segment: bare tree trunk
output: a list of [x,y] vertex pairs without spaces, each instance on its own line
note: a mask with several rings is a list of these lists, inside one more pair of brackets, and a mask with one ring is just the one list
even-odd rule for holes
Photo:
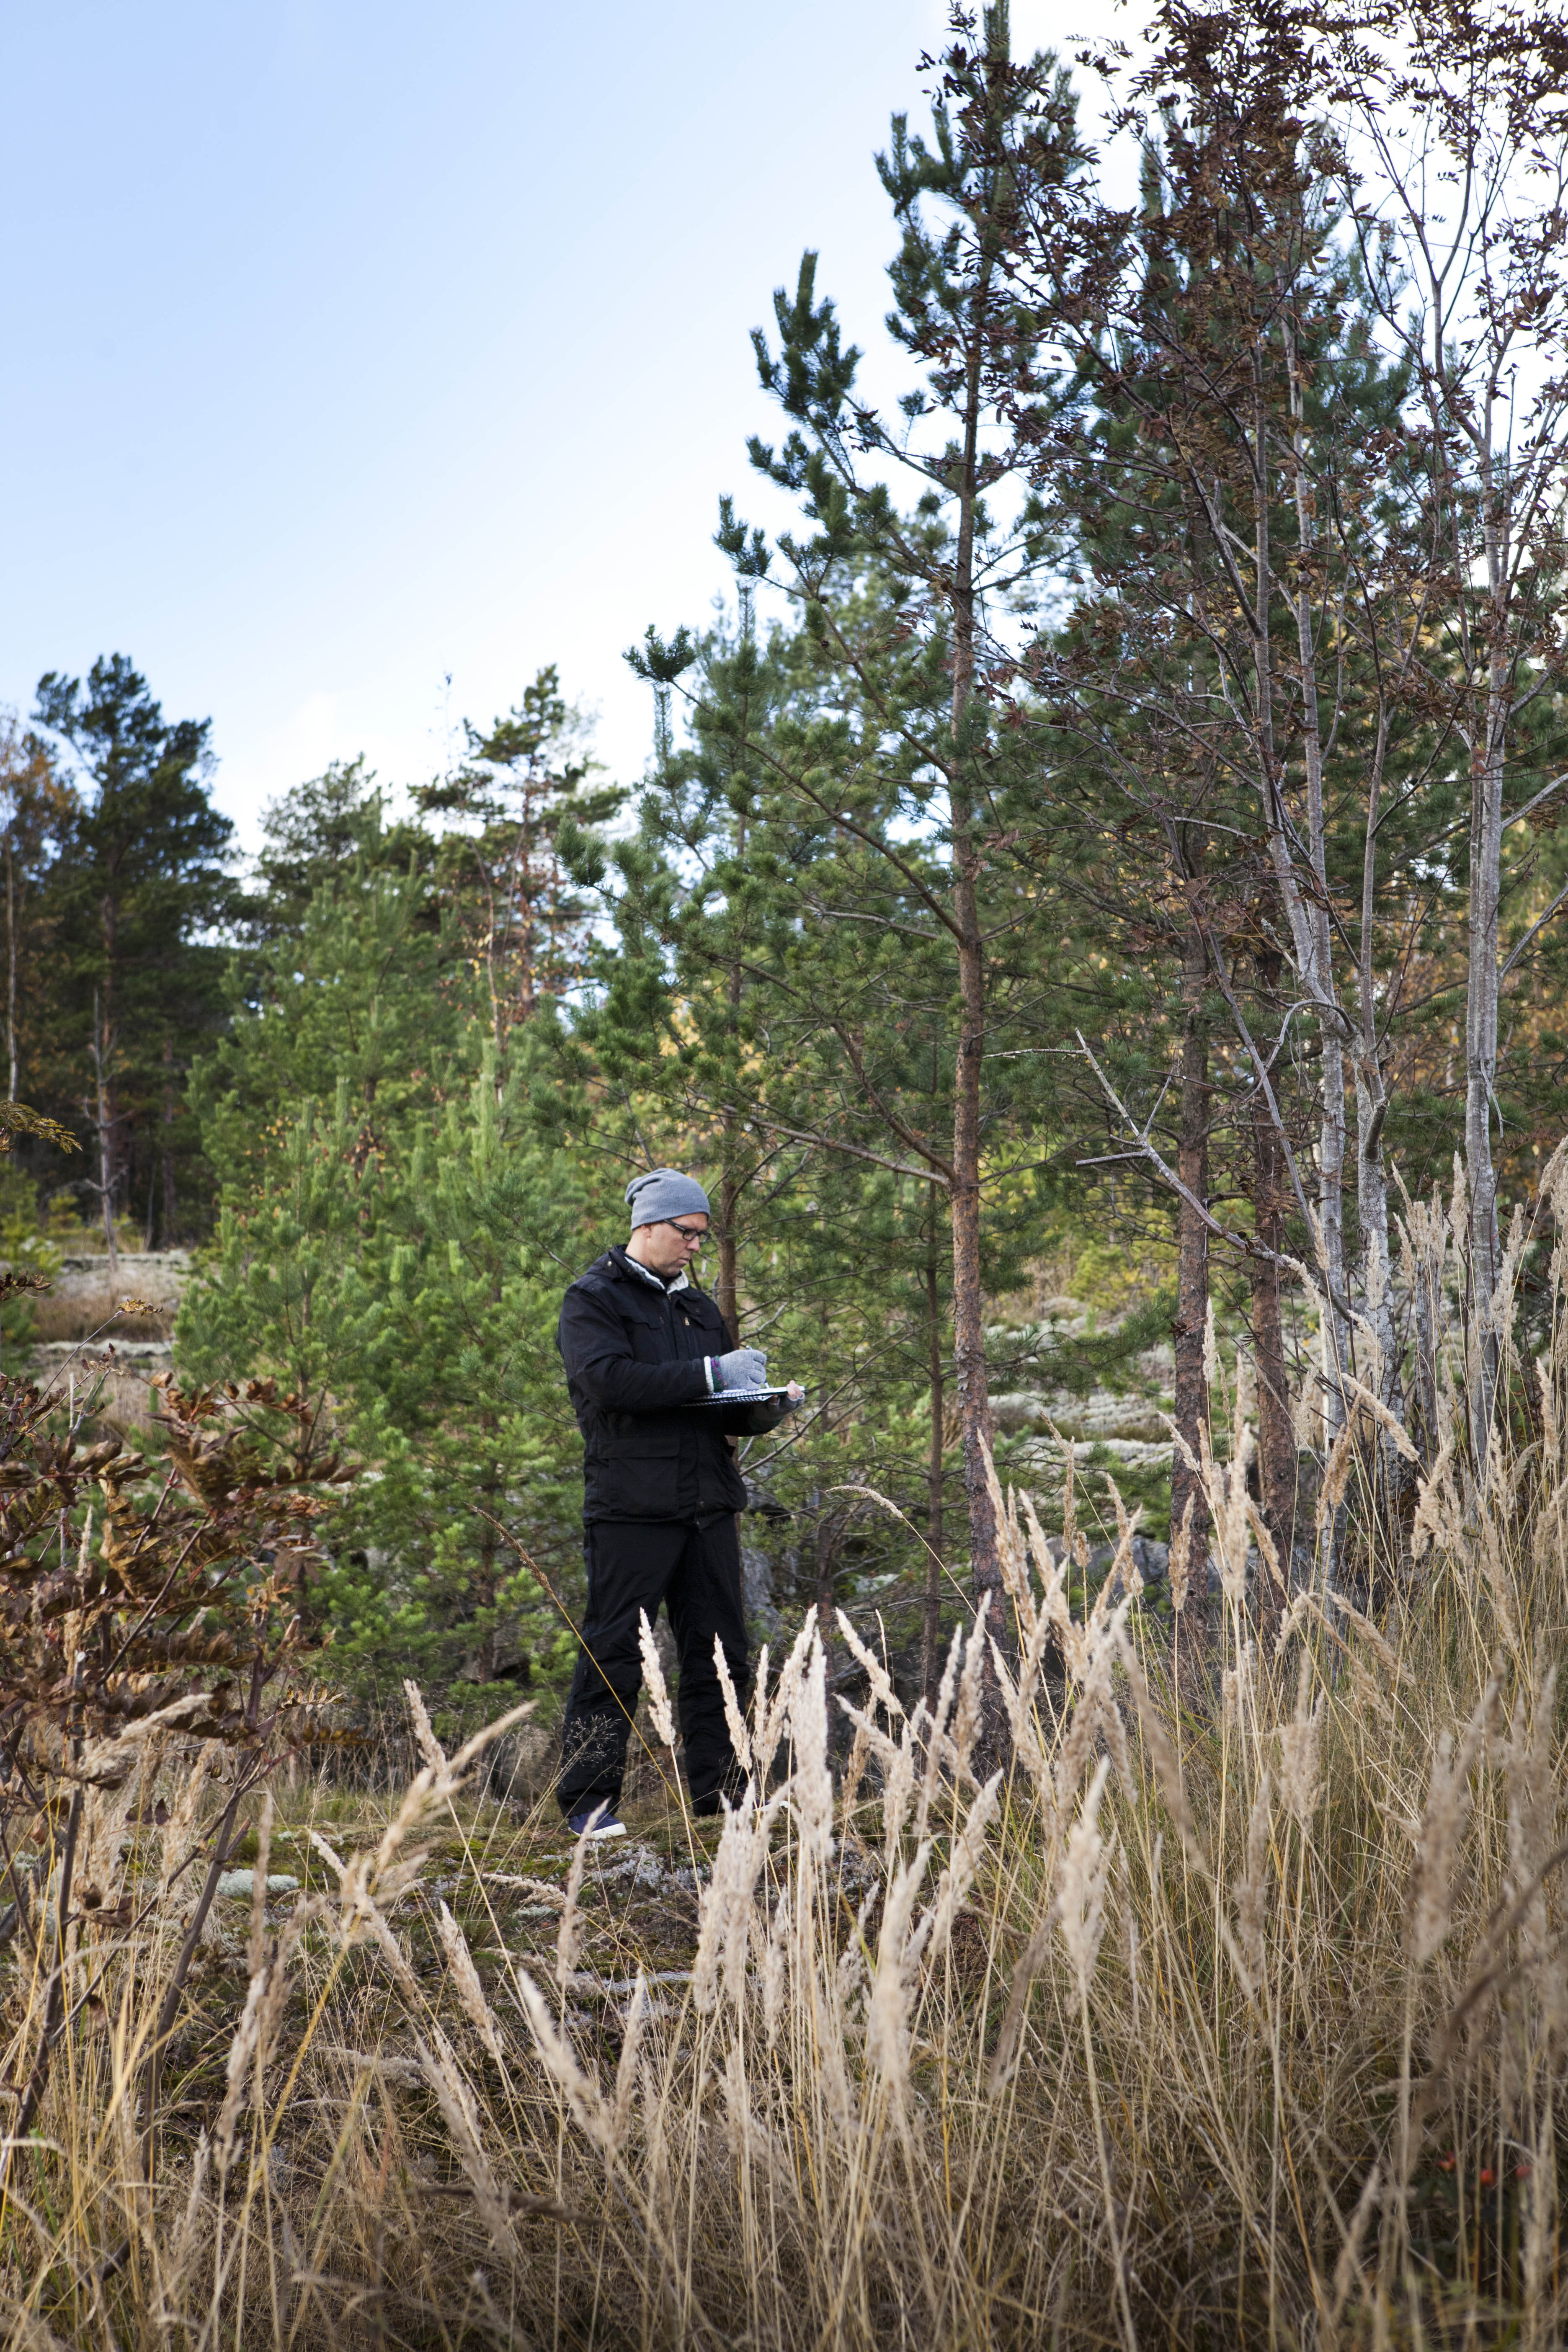
[[90,1054],[95,1074],[94,1121],[99,1158],[99,1191],[107,1252],[111,1276],[118,1277],[119,1259],[113,1202],[115,1173],[113,1149],[113,1115],[109,1089],[107,1064],[112,1049],[106,1024],[100,1024],[99,993],[95,990]]
[[[1251,1311],[1258,1423],[1258,1467],[1261,1515],[1277,1549],[1283,1571],[1288,1578],[1293,1547],[1296,1493],[1296,1453],[1285,1351],[1278,1258],[1284,1243],[1282,1154],[1271,1115],[1259,1089],[1254,1099],[1251,1118],[1254,1150],[1256,1234],[1261,1253],[1250,1260]],[[1287,1594],[1281,1590],[1261,1595],[1260,1616],[1276,1626]]]
[[[1497,1286],[1500,1251],[1490,1119],[1495,1098],[1499,999],[1499,934],[1506,677],[1501,674],[1501,653],[1494,648],[1483,741],[1473,761],[1470,834],[1466,1034],[1466,1157],[1469,1209],[1469,1279],[1479,1348],[1479,1379],[1472,1383],[1470,1400],[1471,1442],[1477,1475],[1484,1478],[1499,1372]],[[1495,578],[1500,573],[1497,520],[1489,517],[1486,528],[1489,564]]]
[[163,1105],[163,1136],[162,1156],[163,1245],[166,1249],[173,1244],[175,1230],[175,1182],[174,1137],[175,1112],[174,1080],[174,1055],[172,1037],[165,1034],[163,1056],[165,1072]]
[[933,1707],[941,1675],[941,1615],[944,1544],[944,1381],[938,1267],[933,1255],[928,1260],[925,1278],[928,1355],[928,1393],[931,1415],[931,1435],[927,1474],[926,1559],[922,1636],[921,1688]]
[[1303,761],[1307,791],[1307,846],[1313,885],[1310,905],[1302,906],[1292,883],[1290,910],[1298,968],[1308,994],[1318,1009],[1322,1058],[1318,1161],[1324,1387],[1323,1408],[1330,1442],[1344,1422],[1344,1399],[1339,1377],[1347,1362],[1349,1334],[1340,1302],[1345,1297],[1342,1200],[1345,1136],[1342,1022],[1334,984],[1326,859],[1326,833],[1322,778],[1322,740],[1309,563],[1316,528],[1307,467],[1304,383],[1297,352],[1294,317],[1286,313],[1298,541],[1301,558],[1292,595],[1302,697]]
[[[1174,1328],[1174,1423],[1180,1437],[1196,1460],[1208,1409],[1204,1358],[1208,1301],[1208,1228],[1186,1197],[1178,1197],[1177,1307]],[[1208,1036],[1203,1004],[1208,961],[1204,936],[1196,921],[1191,921],[1186,934],[1182,981],[1185,1013],[1182,1052],[1178,1174],[1187,1194],[1206,1206],[1208,1192]],[[1176,1446],[1173,1458],[1171,1536],[1173,1546],[1186,1530],[1190,1580],[1179,1634],[1183,1658],[1194,1667],[1200,1661],[1206,1632],[1208,1512],[1200,1480]]]
[[[741,1186],[735,1175],[735,1143],[737,1122],[732,1114],[727,1114],[722,1124],[721,1160],[719,1208],[719,1269],[716,1297],[722,1317],[738,1344],[740,1332],[739,1312],[737,1216]],[[731,965],[727,979],[727,996],[732,1015],[738,1020],[742,991],[741,968],[737,962]],[[745,832],[743,824],[738,833],[738,852],[743,859],[745,852]]]
[[738,1258],[735,1227],[739,1192],[727,1155],[719,1189],[719,1266],[714,1296],[724,1321],[737,1344],[739,1340]]
[[850,1516],[843,1510],[823,1510],[817,1518],[815,1539],[816,1569],[816,1600],[818,1627],[824,1651],[830,1703],[828,1744],[830,1753],[840,1752],[839,1727],[843,1720],[838,1706],[833,1702],[837,1640],[836,1633],[837,1576],[839,1558]]
[[[1357,1108],[1357,1200],[1362,1260],[1362,1289],[1365,1317],[1374,1336],[1376,1361],[1363,1368],[1368,1384],[1397,1412],[1400,1404],[1399,1365],[1392,1307],[1387,1188],[1382,1136],[1388,1103],[1378,1040],[1375,960],[1376,857],[1388,724],[1387,705],[1380,695],[1377,732],[1370,771],[1363,847],[1363,885],[1358,967],[1359,1031],[1352,1064]],[[1398,1460],[1389,1440],[1382,1447],[1391,1473]]]
[[[953,676],[949,794],[961,1017],[955,1071],[952,1202],[954,1363],[970,1537],[972,1581],[976,1599],[990,1598],[990,1622],[998,1633],[1005,1623],[998,1540],[991,1497],[990,1455],[992,1434],[984,1331],[980,1220],[981,1097],[986,1016],[984,950],[978,904],[979,863],[966,771],[974,667],[973,551],[977,483],[981,359],[991,271],[982,270],[970,324],[963,452],[953,573]],[[1000,1719],[1000,1694],[989,1687],[990,1714]]]

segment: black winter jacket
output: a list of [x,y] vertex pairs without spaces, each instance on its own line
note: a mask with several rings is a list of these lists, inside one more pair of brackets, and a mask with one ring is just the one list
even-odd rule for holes
[[667,1292],[628,1264],[624,1247],[617,1245],[595,1263],[566,1292],[556,1334],[574,1411],[585,1442],[585,1519],[689,1521],[744,1508],[746,1492],[735,1462],[730,1435],[759,1433],[778,1425],[784,1409],[774,1406],[699,1404],[710,1393],[703,1359],[722,1356],[736,1345],[712,1298],[689,1284]]

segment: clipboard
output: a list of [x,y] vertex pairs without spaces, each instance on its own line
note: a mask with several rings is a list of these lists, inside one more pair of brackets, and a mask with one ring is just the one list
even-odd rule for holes
[[754,1385],[726,1389],[693,1401],[692,1409],[746,1403],[773,1403],[788,1400],[788,1386],[763,1386]]

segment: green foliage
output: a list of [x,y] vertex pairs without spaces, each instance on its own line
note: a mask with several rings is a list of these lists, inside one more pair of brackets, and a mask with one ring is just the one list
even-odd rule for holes
[[224,953],[211,935],[239,915],[242,898],[231,874],[234,827],[211,803],[210,721],[166,721],[145,680],[122,654],[96,661],[85,683],[51,671],[38,682],[37,719],[76,756],[79,787],[63,814],[45,884],[50,926],[48,1052],[58,1090],[44,1105],[81,1133],[81,1097],[89,1094],[99,1162],[90,1181],[115,1211],[145,1205],[145,1222],[170,1234],[178,1227],[182,1195],[193,1218],[205,1192],[195,1127],[184,1097],[184,1074],[221,1018]]

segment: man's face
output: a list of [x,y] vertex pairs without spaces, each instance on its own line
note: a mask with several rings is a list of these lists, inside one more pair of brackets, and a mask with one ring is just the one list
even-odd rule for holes
[[628,1254],[666,1281],[688,1268],[697,1257],[708,1231],[709,1219],[703,1213],[694,1212],[678,1218],[636,1228],[627,1244]]

